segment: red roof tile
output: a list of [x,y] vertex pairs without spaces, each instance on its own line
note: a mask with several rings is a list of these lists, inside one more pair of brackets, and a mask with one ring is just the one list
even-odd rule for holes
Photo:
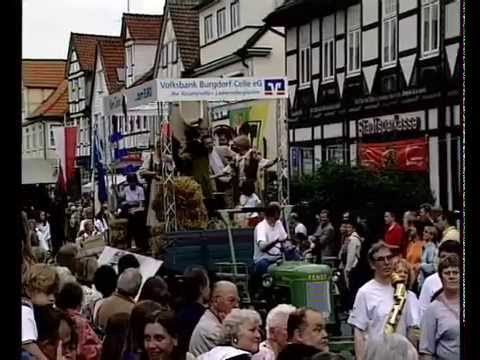
[[122,37],[125,41],[127,27],[130,35],[133,40],[158,40],[160,36],[160,33],[162,26],[163,15],[130,14],[123,14],[122,25]]
[[105,79],[109,93],[111,94],[119,90],[123,86],[123,82],[120,82],[118,78],[117,69],[124,67],[125,57],[124,45],[122,39],[119,37],[112,39],[104,40],[100,40],[98,44],[104,70],[105,75]]
[[30,119],[40,117],[63,117],[68,109],[68,80],[63,80],[54,92],[29,116]]
[[22,78],[24,87],[37,88],[48,88],[55,89],[61,83],[64,78],[65,70],[66,60],[29,59],[24,59],[22,62]]
[[198,65],[199,59],[199,16],[198,11],[194,7],[199,4],[200,0],[180,1],[169,1],[167,6],[171,17],[180,54],[181,59],[186,71],[187,70]]
[[85,71],[93,71],[95,62],[95,53],[96,49],[97,41],[102,40],[106,40],[111,39],[116,37],[112,36],[72,33],[71,36],[72,46],[75,50],[77,54],[80,64],[81,69]]

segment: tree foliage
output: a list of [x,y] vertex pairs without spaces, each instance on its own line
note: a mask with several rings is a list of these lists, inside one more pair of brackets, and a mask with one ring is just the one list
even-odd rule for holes
[[342,213],[348,210],[353,213],[366,217],[370,224],[379,227],[383,221],[383,213],[387,210],[393,210],[401,219],[402,213],[407,210],[417,209],[422,202],[434,203],[434,198],[429,187],[428,174],[396,171],[383,171],[375,172],[359,167],[354,167],[332,163],[325,163],[314,175],[302,177],[291,183],[291,204],[297,204],[297,211],[301,212],[307,223],[313,223],[315,213],[325,208],[330,210],[332,219],[340,219]]

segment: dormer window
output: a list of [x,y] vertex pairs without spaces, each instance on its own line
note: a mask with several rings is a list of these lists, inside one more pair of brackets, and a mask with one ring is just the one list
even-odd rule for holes
[[97,92],[98,94],[102,94],[103,92],[103,83],[104,75],[102,70],[101,70],[97,72],[96,87]]
[[170,49],[170,59],[172,64],[174,64],[178,62],[178,52],[177,41],[175,40],[169,43]]
[[163,68],[166,68],[168,64],[168,44],[166,44],[162,47],[161,60],[161,64]]
[[132,81],[133,83],[134,66],[134,62],[133,45],[131,45],[126,47],[126,56],[127,76],[127,82],[131,83]]

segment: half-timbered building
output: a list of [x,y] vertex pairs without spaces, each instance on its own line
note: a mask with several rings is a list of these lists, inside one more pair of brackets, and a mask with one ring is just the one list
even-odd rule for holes
[[461,53],[460,0],[287,0],[264,19],[268,25],[286,27],[286,68],[289,84],[289,136],[291,163],[290,172],[293,177],[312,172],[326,161],[332,161],[349,164],[359,164],[359,145],[364,144],[423,138],[428,145],[428,163],[426,171],[437,205],[450,209],[460,208],[461,190],[460,166],[461,160]]

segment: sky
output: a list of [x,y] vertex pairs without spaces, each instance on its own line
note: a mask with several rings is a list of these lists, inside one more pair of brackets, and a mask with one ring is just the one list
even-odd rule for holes
[[[23,0],[22,41],[22,58],[29,58],[66,59],[67,55],[70,32],[99,34],[100,35],[119,35],[121,30],[121,21],[122,13],[127,11],[127,0]],[[163,14],[164,0],[130,0],[130,13]]]

